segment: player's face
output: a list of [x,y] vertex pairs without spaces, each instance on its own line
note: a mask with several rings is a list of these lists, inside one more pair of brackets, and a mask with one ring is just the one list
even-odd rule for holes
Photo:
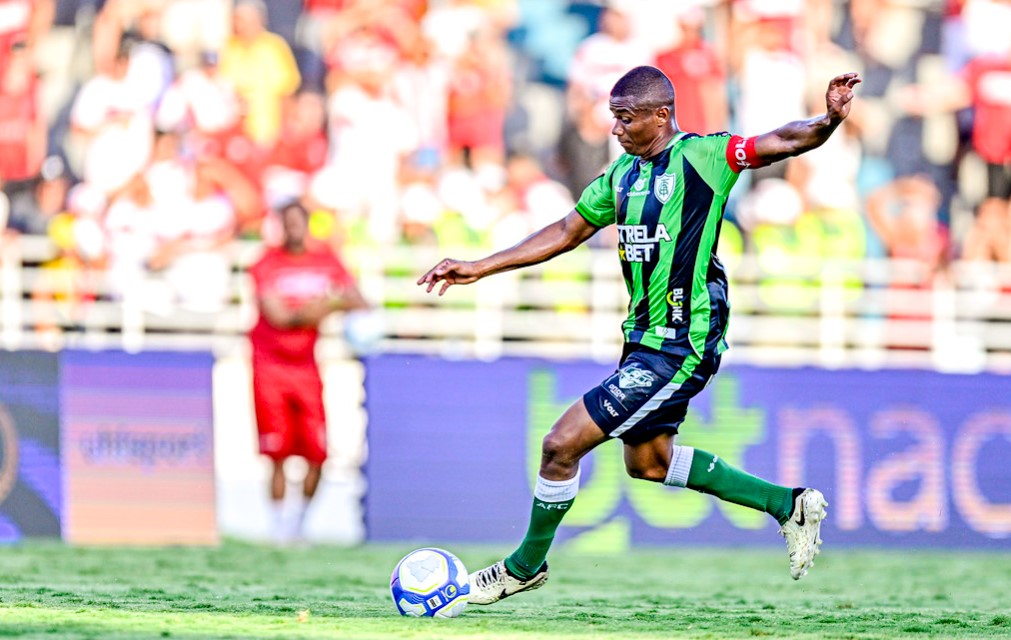
[[306,214],[300,210],[294,207],[289,207],[282,212],[282,222],[284,233],[284,239],[285,246],[289,249],[298,249],[304,246],[308,229],[308,223]]
[[633,98],[619,96],[611,96],[609,106],[614,118],[614,122],[611,131],[626,153],[637,156],[647,156],[662,132],[662,126],[667,120],[660,111],[667,112],[663,109],[637,107]]

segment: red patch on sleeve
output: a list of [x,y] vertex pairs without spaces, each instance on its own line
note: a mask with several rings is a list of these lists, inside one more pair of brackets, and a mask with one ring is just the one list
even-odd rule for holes
[[739,173],[746,169],[753,169],[768,165],[755,151],[755,137],[745,138],[735,135],[731,137],[726,150],[726,159],[730,167],[734,172]]

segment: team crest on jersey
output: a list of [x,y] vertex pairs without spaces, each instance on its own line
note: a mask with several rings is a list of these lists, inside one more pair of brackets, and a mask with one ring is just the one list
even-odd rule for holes
[[651,387],[655,379],[655,374],[649,370],[640,369],[637,365],[633,364],[619,370],[619,387],[622,389],[645,388]]
[[675,174],[662,174],[655,179],[654,186],[654,194],[661,203],[666,203],[673,194],[675,183]]

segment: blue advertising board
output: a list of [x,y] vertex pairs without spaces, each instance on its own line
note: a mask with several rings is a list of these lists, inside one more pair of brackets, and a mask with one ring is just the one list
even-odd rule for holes
[[[936,547],[1011,548],[1011,439],[1011,377],[995,375],[953,375],[925,371],[784,369],[725,366],[709,387],[693,401],[678,442],[709,451],[750,472],[783,485],[820,487],[831,505],[822,536],[834,544]],[[386,355],[367,360],[368,442],[366,524],[369,539],[462,542],[517,542],[525,530],[543,436],[568,405],[613,372],[613,367],[591,362],[561,362],[506,358],[495,362],[449,361],[422,356]],[[637,544],[782,544],[771,517],[694,492],[631,479],[625,475],[620,442],[607,442],[583,460],[580,492],[557,538],[581,549],[621,549]]]
[[40,352],[0,352],[0,542],[14,542],[28,536],[59,537],[61,532],[61,478],[59,436],[59,368],[56,354]]

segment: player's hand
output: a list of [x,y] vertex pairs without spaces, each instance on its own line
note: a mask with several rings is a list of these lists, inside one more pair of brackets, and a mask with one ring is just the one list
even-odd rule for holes
[[427,285],[426,292],[430,293],[438,282],[443,282],[437,295],[442,296],[451,285],[460,284],[469,284],[479,279],[481,275],[473,262],[459,261],[447,258],[442,260],[417,281],[417,285]]
[[852,72],[837,76],[830,81],[826,95],[827,114],[833,122],[838,122],[848,116],[854,95],[853,88],[862,81],[857,73]]

